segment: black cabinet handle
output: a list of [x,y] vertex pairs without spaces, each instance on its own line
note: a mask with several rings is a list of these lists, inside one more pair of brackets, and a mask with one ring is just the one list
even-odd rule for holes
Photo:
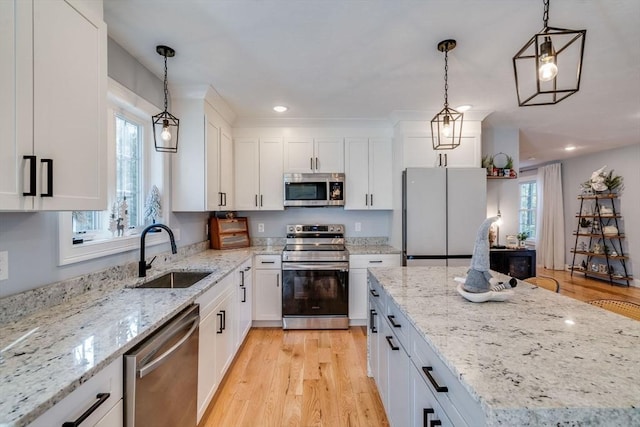
[[444,155],[445,163],[445,165],[443,166],[447,167],[448,165],[448,158],[446,152]]
[[422,367],[422,369],[425,374],[432,385],[437,392],[448,392],[448,387],[444,386],[440,386],[433,377],[430,372],[434,369],[433,368],[429,366],[425,366],[427,367]]
[[313,157],[311,157],[310,160],[310,169],[313,170]]
[[376,313],[375,309],[370,309],[370,329],[372,333],[376,333],[378,332],[376,327],[375,326],[375,322],[374,317],[377,316],[377,311]]
[[399,350],[399,347],[394,345],[392,341],[393,336],[387,336],[385,337],[392,350],[395,351]]
[[223,332],[223,316],[222,311],[218,313],[216,313],[216,316],[218,316],[220,320],[220,326],[216,333],[218,334],[222,334]]
[[36,156],[30,155],[26,155],[22,158],[29,162],[29,192],[23,192],[23,196],[36,196]]
[[389,320],[392,326],[396,328],[401,328],[402,326],[401,324],[395,323],[395,316],[393,315],[388,315],[387,317]]
[[222,192],[218,192],[219,198],[219,202],[218,207],[223,206],[223,194]]
[[316,157],[315,162],[315,169],[317,170],[319,169],[318,162],[318,157]]
[[374,204],[373,194],[370,194],[370,206],[373,206]]
[[226,330],[226,310],[221,310],[222,316],[222,330]]
[[97,401],[90,407],[78,418],[74,421],[68,421],[63,423],[61,427],[76,427],[80,425],[84,421],[100,406],[110,397],[110,393],[98,393],[96,397]]
[[429,427],[428,422],[429,415],[434,413],[434,409],[432,408],[423,408],[423,427]]
[[262,264],[275,264],[275,261],[261,261]]
[[429,427],[440,426],[442,424],[440,420],[432,420],[430,423]]
[[368,206],[368,194],[365,194],[365,206]]
[[263,205],[263,196],[261,193],[260,198],[260,207],[264,206]]
[[379,264],[383,262],[382,260],[370,260],[369,263],[372,264]]
[[258,207],[258,196],[256,193],[255,198],[255,206]]
[[243,303],[247,302],[246,301],[246,287],[241,288],[243,289],[243,297],[241,301]]
[[251,266],[249,266],[245,268],[244,271],[249,271],[251,268]]
[[243,270],[244,271],[239,271],[239,272],[241,276],[241,280],[240,287],[244,287],[245,280],[245,276],[244,275],[245,271]]
[[379,297],[380,296],[374,289],[370,289],[370,294],[375,297]]
[[53,197],[53,160],[51,159],[41,159],[41,163],[43,163],[47,165],[47,190],[45,193],[41,193],[40,197]]
[[280,278],[280,274],[277,274],[276,282],[276,286],[279,287]]

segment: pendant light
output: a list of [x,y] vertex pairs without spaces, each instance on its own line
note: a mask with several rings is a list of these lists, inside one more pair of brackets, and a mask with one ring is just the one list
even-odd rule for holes
[[456,47],[456,41],[452,39],[448,39],[440,42],[437,46],[438,51],[445,53],[445,69],[444,80],[445,84],[444,99],[444,107],[431,121],[431,128],[433,148],[437,150],[454,149],[460,145],[463,117],[463,113],[457,111],[448,107],[448,52]]
[[519,106],[547,105],[556,104],[579,90],[584,49],[586,30],[572,30],[553,27],[548,27],[549,11],[549,0],[544,0],[543,29],[528,41],[513,58],[513,63],[518,101]]
[[175,57],[175,50],[167,46],[160,45],[156,47],[157,53],[164,57],[164,111],[156,115],[152,116],[153,124],[153,130],[155,147],[156,151],[163,152],[176,153],[178,147],[179,119],[167,111],[168,99],[167,66],[167,57]]

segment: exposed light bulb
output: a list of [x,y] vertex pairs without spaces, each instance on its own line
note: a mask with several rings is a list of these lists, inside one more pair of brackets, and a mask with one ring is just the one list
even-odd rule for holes
[[172,137],[171,133],[169,129],[169,125],[168,120],[163,120],[163,127],[161,132],[161,136],[162,140],[166,142],[170,141]]
[[452,131],[452,127],[450,121],[450,117],[446,114],[443,120],[443,135],[446,137],[451,137]]
[[540,46],[540,65],[538,71],[538,76],[540,81],[548,81],[552,80],[556,77],[558,72],[558,68],[555,62],[555,54],[550,38],[547,37],[545,41]]

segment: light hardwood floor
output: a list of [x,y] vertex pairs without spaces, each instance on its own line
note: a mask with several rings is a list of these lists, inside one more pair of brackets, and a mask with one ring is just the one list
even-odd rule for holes
[[243,347],[239,352],[224,381],[200,424],[200,427],[267,426],[279,427],[283,426],[372,427],[389,425],[373,379],[366,376],[366,327],[353,327],[348,330],[298,331],[284,331],[279,328],[257,328],[251,329]]
[[[240,426],[263,427],[299,426],[362,427],[389,426],[374,381],[366,374],[366,327],[356,327],[349,330],[311,331],[284,331],[279,328],[254,328],[250,332],[199,427],[227,427]],[[538,269],[538,275],[555,277],[560,283],[560,293],[582,301],[606,298],[640,303],[640,288],[612,286],[606,282],[590,279],[578,274],[571,277],[570,272]]]

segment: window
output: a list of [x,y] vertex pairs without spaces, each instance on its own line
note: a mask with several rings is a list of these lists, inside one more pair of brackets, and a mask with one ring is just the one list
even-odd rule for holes
[[[144,216],[145,198],[153,186],[158,187],[162,198],[161,205],[166,208],[168,199],[161,189],[168,188],[164,172],[168,165],[167,156],[154,151],[152,137],[151,118],[158,108],[150,104],[113,80],[109,80],[108,127],[107,137],[108,157],[105,161],[108,171],[108,208],[104,211],[77,211],[59,214],[60,265],[67,264],[139,248],[139,233],[148,221]],[[166,240],[166,233],[158,233],[147,238],[147,245],[157,244]],[[167,223],[166,218],[154,218],[158,222]],[[163,209],[163,216],[167,216],[167,209]]]
[[537,185],[536,181],[520,182],[520,197],[519,220],[519,233],[528,233],[530,239],[535,239],[536,231],[537,194]]

